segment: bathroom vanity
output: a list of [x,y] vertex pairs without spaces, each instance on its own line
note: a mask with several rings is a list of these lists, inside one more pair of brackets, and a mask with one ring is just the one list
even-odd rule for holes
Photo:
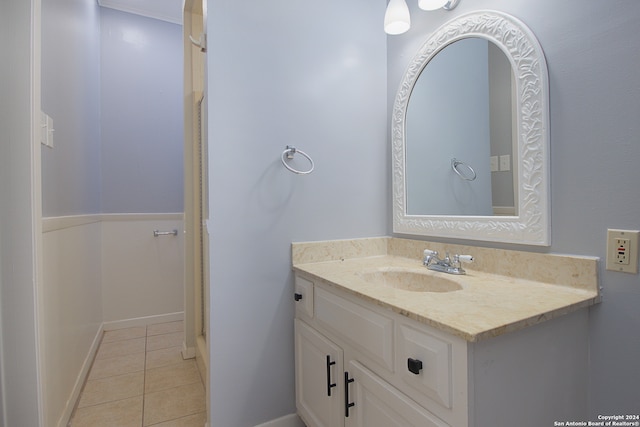
[[[296,308],[295,330],[296,400],[298,413],[309,427],[471,427],[552,426],[556,422],[587,419],[587,381],[588,359],[587,308],[599,302],[596,258],[512,251],[394,238],[366,239],[292,244]],[[415,54],[400,82],[391,117],[393,230],[396,234],[545,246],[550,245],[548,75],[544,54],[532,31],[519,19],[501,12],[481,10],[460,15],[433,31]],[[465,276],[429,271],[423,263],[425,253],[474,256]],[[471,150],[478,150],[508,160],[500,173],[513,169],[504,188],[492,174],[490,159]],[[451,73],[466,69],[456,64],[463,59],[489,77],[478,82]],[[462,108],[475,102],[482,106],[465,115]],[[457,272],[460,266],[440,265],[444,271]],[[452,135],[450,129],[468,130],[472,133]],[[476,122],[480,111],[486,119]]]
[[[598,302],[597,259],[478,248],[393,238],[373,238],[341,241],[293,244],[292,255],[295,283],[296,316],[295,323],[296,397],[298,413],[309,427],[469,426],[484,427],[553,425],[556,420],[586,419],[587,359],[587,307]],[[429,271],[421,264],[424,249],[474,255],[475,262],[467,266],[467,275],[456,276]]]

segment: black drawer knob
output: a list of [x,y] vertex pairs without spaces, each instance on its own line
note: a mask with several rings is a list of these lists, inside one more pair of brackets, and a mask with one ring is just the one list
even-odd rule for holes
[[422,370],[423,369],[423,365],[422,361],[416,359],[408,358],[408,370],[413,373],[413,374],[418,375],[421,369]]
[[295,293],[294,296],[295,301],[300,301],[303,297],[303,295],[299,293]]

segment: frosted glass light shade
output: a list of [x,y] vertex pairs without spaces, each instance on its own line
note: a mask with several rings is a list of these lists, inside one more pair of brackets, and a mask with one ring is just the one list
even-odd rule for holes
[[420,9],[430,11],[436,10],[441,8],[447,4],[449,0],[419,0],[418,5]]
[[390,0],[385,13],[384,24],[384,29],[387,34],[394,35],[401,34],[407,31],[410,27],[410,15],[408,7],[405,0]]

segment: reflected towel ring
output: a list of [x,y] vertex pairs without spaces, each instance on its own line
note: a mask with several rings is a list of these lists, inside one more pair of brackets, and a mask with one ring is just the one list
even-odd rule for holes
[[[462,179],[466,181],[472,181],[476,179],[477,175],[473,168],[469,165],[463,162],[456,159],[457,158],[452,158],[451,162],[451,166],[454,172]],[[466,168],[466,173],[461,172],[457,166],[462,166],[464,171]]]
[[[293,146],[287,145],[285,150],[283,152],[281,158],[283,165],[290,171],[297,174],[302,174],[302,175],[311,173],[314,169],[314,163],[310,156],[302,151],[297,149]],[[293,159],[295,153],[298,153],[304,157],[308,160],[310,164],[310,168],[306,171],[301,171],[293,168],[287,164],[286,159]]]

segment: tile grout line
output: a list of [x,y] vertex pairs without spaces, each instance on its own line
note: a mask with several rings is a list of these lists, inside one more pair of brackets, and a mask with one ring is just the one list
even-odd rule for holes
[[[98,348],[95,354],[80,395],[77,400],[67,427],[71,426],[77,412],[79,403],[82,398],[85,391],[84,387],[89,380],[95,364],[97,360],[107,361],[110,359],[127,355],[115,355],[107,357],[98,360],[98,355],[103,345],[137,339],[139,337],[124,337],[110,341],[105,342],[104,339],[107,331],[103,331]],[[148,366],[147,361],[147,354],[149,350],[148,341],[149,336],[148,325],[144,327],[144,332],[143,336],[144,340],[143,350],[142,354],[144,358],[143,363],[143,369],[142,400],[141,427],[144,427],[145,419],[144,412],[146,401],[146,390],[147,370]],[[129,399],[127,398],[122,398],[107,402],[101,402],[86,406],[88,408],[95,406],[99,406],[104,404]],[[128,372],[126,373],[121,373],[102,378],[97,379],[98,380],[132,374]],[[171,334],[180,333],[177,331],[167,331],[164,333],[157,333],[153,336],[167,335]],[[177,419],[193,415],[195,414],[188,414],[182,417],[176,418]],[[162,350],[167,348],[164,347],[156,350]],[[198,376],[200,382],[202,382],[202,378]],[[170,365],[178,364],[177,362]]]

